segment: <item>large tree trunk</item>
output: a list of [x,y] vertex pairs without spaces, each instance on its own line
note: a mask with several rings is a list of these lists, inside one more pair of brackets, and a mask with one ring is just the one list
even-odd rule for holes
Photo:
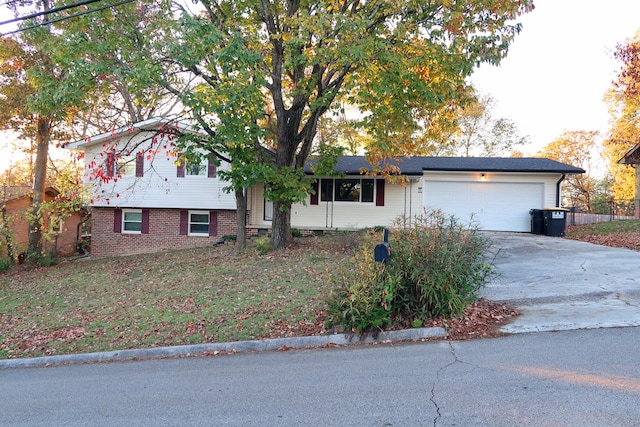
[[37,132],[36,139],[37,147],[34,174],[31,213],[29,217],[29,227],[28,254],[41,254],[43,249],[42,218],[41,206],[44,200],[46,181],[47,165],[51,126],[51,120],[47,117],[39,117],[37,120]]
[[236,252],[242,252],[246,247],[246,221],[247,205],[244,190],[236,190],[235,193],[237,210],[236,208],[237,230],[235,249]]
[[286,205],[283,203],[278,201],[274,201],[272,225],[271,242],[274,250],[279,250],[286,247],[292,243],[291,222],[290,223],[291,213],[291,205]]

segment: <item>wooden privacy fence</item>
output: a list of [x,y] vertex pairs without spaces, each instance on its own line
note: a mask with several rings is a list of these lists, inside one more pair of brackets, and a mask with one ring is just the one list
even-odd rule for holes
[[585,212],[581,209],[573,206],[568,213],[567,218],[567,225],[577,225],[590,224],[623,220],[636,219],[634,214],[635,208],[633,201],[607,201],[605,202],[593,203],[589,212]]

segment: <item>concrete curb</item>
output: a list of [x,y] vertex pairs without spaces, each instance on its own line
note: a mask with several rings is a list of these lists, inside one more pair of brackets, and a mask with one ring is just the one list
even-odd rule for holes
[[445,328],[433,327],[381,332],[377,336],[367,335],[360,337],[354,334],[337,334],[333,335],[267,339],[263,340],[202,344],[127,350],[79,354],[50,356],[22,359],[6,359],[0,360],[0,369],[44,367],[64,365],[133,360],[141,360],[208,355],[216,353],[241,353],[263,351],[274,351],[280,349],[293,349],[316,348],[331,345],[340,345],[382,343],[417,340],[429,338],[443,338],[447,336]]

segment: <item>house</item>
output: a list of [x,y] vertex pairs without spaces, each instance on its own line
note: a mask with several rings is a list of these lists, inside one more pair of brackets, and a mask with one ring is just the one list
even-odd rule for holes
[[82,152],[84,159],[84,182],[90,193],[89,207],[92,219],[92,233],[91,252],[94,257],[152,252],[169,249],[210,246],[226,235],[235,234],[236,220],[235,212],[236,208],[235,196],[224,191],[225,184],[218,176],[218,171],[229,166],[225,162],[217,166],[212,158],[200,164],[188,164],[179,161],[175,140],[177,132],[194,132],[191,128],[183,124],[156,119],[152,119],[69,144],[66,148]]
[[[236,235],[236,211],[235,196],[225,191],[226,183],[219,178],[218,171],[230,166],[223,162],[217,166],[211,160],[195,165],[180,163],[174,140],[176,132],[195,132],[187,126],[153,119],[71,144],[66,147],[84,152],[85,166],[85,183],[90,187],[92,223],[92,255],[98,256],[131,254],[178,248],[210,246],[226,235]],[[407,179],[404,185],[373,176],[362,175],[359,171],[370,167],[364,157],[340,157],[335,169],[342,174],[338,177],[317,177],[314,183],[314,194],[309,195],[305,203],[293,205],[291,215],[292,227],[304,230],[349,229],[390,225],[401,213],[410,216],[421,213],[425,207],[438,208],[463,220],[472,219],[484,230],[531,232],[530,209],[559,206],[562,182],[567,174],[585,173],[582,169],[547,159],[523,158],[459,158],[417,157],[398,159],[396,164]],[[271,226],[274,206],[264,198],[263,185],[247,188],[247,230],[268,230]]]
[[[3,247],[0,247],[0,256],[6,256],[10,254],[15,257],[27,251],[29,235],[29,223],[27,217],[28,210],[32,203],[33,190],[26,186],[3,186],[0,190],[0,204],[1,208],[0,229],[4,230],[0,241]],[[49,234],[52,240],[44,239],[43,246],[46,253],[54,253],[59,256],[70,256],[77,252],[77,246],[81,236],[81,227],[83,220],[82,212],[74,213],[67,217],[59,219],[45,212],[44,217],[45,226],[53,228]],[[49,202],[58,197],[59,193],[54,187],[48,187],[45,191],[45,202]]]
[[[292,227],[303,229],[353,229],[376,226],[389,226],[400,215],[411,217],[422,212],[426,208],[437,208],[464,221],[472,221],[484,230],[524,232],[531,232],[530,209],[560,206],[561,184],[566,175],[584,173],[582,169],[551,160],[539,158],[482,158],[416,157],[399,159],[396,164],[407,178],[406,184],[387,182],[383,179],[362,175],[361,170],[371,169],[364,157],[340,157],[335,170],[342,173],[343,177],[319,177],[315,183],[316,194],[309,196],[305,204],[293,205],[291,219]],[[257,227],[269,227],[272,211],[269,202],[265,202],[261,187],[251,189],[248,206],[250,210],[250,223]]]
[[640,163],[640,144],[637,144],[628,151],[617,163],[622,164],[631,165],[635,170],[635,189],[634,204],[635,210],[634,214],[635,218],[640,218],[640,168],[637,167]]

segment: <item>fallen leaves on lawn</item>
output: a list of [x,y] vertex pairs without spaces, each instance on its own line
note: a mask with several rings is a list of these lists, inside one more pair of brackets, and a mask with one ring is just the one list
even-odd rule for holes
[[640,230],[630,230],[622,232],[603,234],[596,234],[580,233],[577,225],[573,227],[567,227],[567,234],[566,238],[574,240],[578,240],[600,245],[612,247],[617,247],[640,251]]

